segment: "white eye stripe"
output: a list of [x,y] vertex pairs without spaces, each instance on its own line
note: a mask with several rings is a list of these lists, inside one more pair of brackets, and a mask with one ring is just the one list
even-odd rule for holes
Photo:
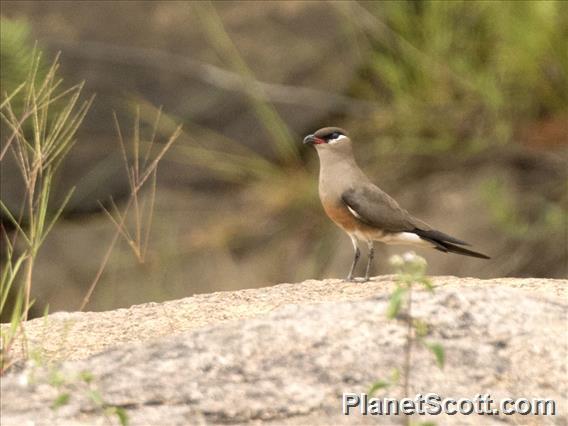
[[344,135],[339,135],[337,138],[333,139],[329,139],[328,142],[329,144],[333,144],[338,142],[342,140],[342,139],[346,139],[346,136]]

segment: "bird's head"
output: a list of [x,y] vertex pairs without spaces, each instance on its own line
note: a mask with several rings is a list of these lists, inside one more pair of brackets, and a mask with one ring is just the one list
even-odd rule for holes
[[345,145],[350,144],[350,140],[345,130],[337,127],[326,127],[318,130],[313,134],[306,136],[303,141],[303,144],[314,145],[317,149],[327,147],[329,147],[324,149],[329,149],[332,147],[340,147],[341,145]]

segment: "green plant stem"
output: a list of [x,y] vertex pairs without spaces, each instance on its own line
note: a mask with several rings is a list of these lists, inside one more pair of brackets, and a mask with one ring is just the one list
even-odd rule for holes
[[[411,368],[411,356],[413,340],[413,332],[412,309],[412,282],[408,282],[407,317],[406,319],[407,323],[407,338],[405,354],[404,373],[404,393],[403,397],[409,397],[410,370]],[[406,415],[405,420],[405,424],[408,426],[410,425],[410,417]]]
[[30,255],[26,262],[25,277],[24,286],[25,284],[25,289],[24,308],[22,318],[25,322],[28,317],[29,306],[31,294],[31,286],[33,274],[34,260],[34,256]]
[[30,176],[28,183],[28,198],[27,202],[28,206],[29,228],[29,256],[26,262],[24,282],[25,292],[23,313],[22,317],[25,322],[28,318],[28,315],[30,306],[31,290],[33,275],[33,271],[36,252],[36,227],[34,205],[35,186],[37,181],[37,170],[34,166],[34,169]]

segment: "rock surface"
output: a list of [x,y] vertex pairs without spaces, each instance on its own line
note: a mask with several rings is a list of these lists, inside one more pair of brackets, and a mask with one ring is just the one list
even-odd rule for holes
[[[389,295],[394,285],[392,276],[383,276],[364,284],[330,280],[278,285],[261,289],[209,294],[158,304],[148,304],[115,311],[95,313],[58,313],[27,323],[28,348],[41,362],[28,362],[23,369],[15,368],[2,379],[2,425],[69,425],[118,424],[117,410],[127,413],[130,425],[251,424],[267,423],[291,425],[401,423],[403,419],[341,414],[342,392],[366,392],[374,381],[391,377],[393,369],[403,367],[406,327],[403,321],[385,319]],[[413,295],[413,313],[431,325],[426,341],[442,343],[447,357],[443,371],[438,368],[431,353],[419,346],[413,348],[409,394],[435,392],[443,398],[471,398],[480,393],[489,393],[497,401],[503,398],[553,398],[557,403],[555,416],[435,416],[419,419],[448,424],[566,424],[568,309],[565,280],[529,279],[506,279],[484,280],[438,276],[434,294],[418,290]],[[400,384],[378,392],[378,397],[402,398]]]

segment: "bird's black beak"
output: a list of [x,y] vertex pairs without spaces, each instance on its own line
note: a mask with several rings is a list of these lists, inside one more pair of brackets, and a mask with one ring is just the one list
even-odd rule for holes
[[317,138],[312,134],[307,136],[303,139],[303,144],[306,144],[313,145]]

